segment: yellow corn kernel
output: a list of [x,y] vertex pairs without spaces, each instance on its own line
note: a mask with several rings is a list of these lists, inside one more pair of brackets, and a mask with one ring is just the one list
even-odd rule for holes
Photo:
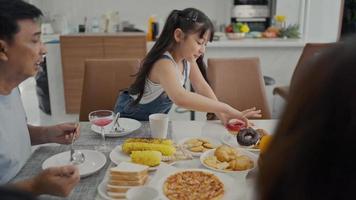
[[151,138],[130,138],[126,140],[125,139],[125,143],[137,142],[152,143],[157,144],[161,144],[172,145],[173,143],[173,141],[169,139],[165,139]]
[[122,145],[122,149],[125,153],[129,154],[133,151],[143,151],[148,150],[157,151],[161,152],[164,156],[169,156],[173,155],[176,151],[175,147],[169,145],[161,144],[148,143],[140,142],[128,142],[130,143],[125,143]]
[[160,164],[162,155],[161,152],[157,151],[132,151],[131,156],[130,154],[131,160],[132,162],[140,164],[147,165],[151,167],[156,166]]

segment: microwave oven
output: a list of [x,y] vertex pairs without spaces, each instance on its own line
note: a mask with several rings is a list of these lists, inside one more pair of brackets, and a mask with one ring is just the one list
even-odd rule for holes
[[234,5],[267,5],[269,4],[269,0],[234,0]]

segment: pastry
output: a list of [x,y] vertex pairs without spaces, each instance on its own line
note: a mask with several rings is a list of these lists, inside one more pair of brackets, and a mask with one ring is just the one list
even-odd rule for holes
[[213,149],[214,147],[214,145],[210,143],[207,139],[199,138],[194,138],[186,141],[184,143],[185,148],[186,148],[192,152],[198,153],[200,152],[204,152],[210,149]]
[[259,140],[260,138],[260,134],[252,128],[248,128],[240,130],[236,137],[237,139],[237,141],[240,145],[247,146],[255,145]]
[[248,157],[244,155],[242,155],[237,157],[235,158],[237,159],[229,161],[229,166],[228,168],[234,171],[241,171],[246,170],[252,168],[253,168],[254,164],[252,160]]
[[214,154],[217,158],[219,161],[224,162],[228,162],[235,159],[237,157],[237,153],[235,149],[226,145],[221,145],[223,146],[219,146],[215,151]]

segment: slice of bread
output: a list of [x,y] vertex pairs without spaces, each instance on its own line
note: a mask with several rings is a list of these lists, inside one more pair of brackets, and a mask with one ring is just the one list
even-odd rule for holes
[[142,177],[148,174],[148,171],[149,167],[145,165],[137,164],[129,162],[122,162],[117,165],[117,166],[110,169],[110,174],[111,176],[115,176],[117,178],[121,176],[123,177],[123,180],[127,180],[130,175],[130,179],[133,179],[136,180],[141,178],[137,178],[135,179],[131,177]]
[[133,175],[121,174],[117,175],[117,174],[110,173],[109,176],[110,180],[116,180],[133,181],[139,181],[143,177],[147,175],[148,174],[144,173],[137,175]]
[[126,193],[128,190],[132,188],[132,186],[119,186],[108,184],[107,187],[107,192],[120,193]]
[[146,181],[148,177],[148,174],[144,175],[141,179],[137,180],[128,180],[114,179],[110,179],[109,182],[110,185],[121,186],[137,186],[145,184]]
[[111,198],[116,200],[117,199],[126,199],[126,193],[119,193],[107,192],[108,196],[111,197]]

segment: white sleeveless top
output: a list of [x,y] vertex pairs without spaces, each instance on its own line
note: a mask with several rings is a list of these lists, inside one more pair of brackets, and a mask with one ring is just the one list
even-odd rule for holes
[[[153,82],[147,78],[146,81],[144,94],[143,94],[142,98],[139,103],[142,104],[146,104],[151,102],[161,95],[164,91],[164,90],[161,85]],[[162,59],[166,58],[165,57],[173,62],[175,66],[177,76],[180,81],[182,86],[184,85],[186,80],[189,78],[190,70],[190,63],[187,61],[183,61],[183,77],[179,70],[178,65],[173,58],[171,54],[168,51],[162,54],[166,56],[161,58]],[[135,99],[136,99],[138,95],[129,95],[131,96]]]

